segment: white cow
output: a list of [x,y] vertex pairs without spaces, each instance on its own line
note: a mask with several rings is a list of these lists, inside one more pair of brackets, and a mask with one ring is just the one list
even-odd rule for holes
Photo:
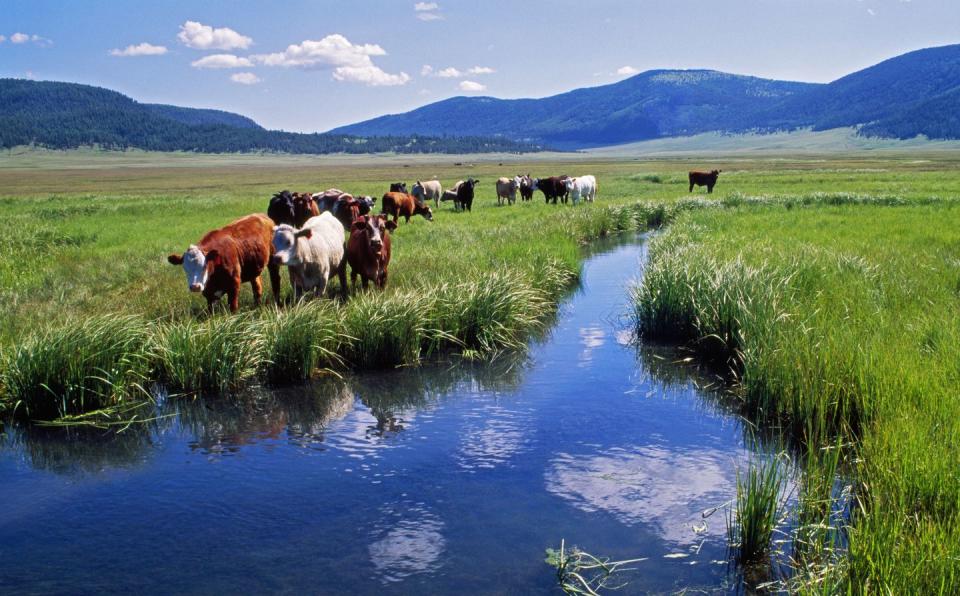
[[577,204],[581,198],[591,202],[595,200],[597,189],[597,183],[596,178],[592,175],[585,175],[574,178],[566,178],[565,183],[566,189],[570,196],[574,204]]
[[322,296],[328,280],[335,274],[339,277],[342,295],[346,297],[347,292],[344,247],[344,227],[329,211],[307,220],[302,228],[298,230],[287,224],[282,224],[274,228],[273,244],[275,249],[274,263],[288,266],[296,297],[299,299],[303,292],[312,289],[318,295]]
[[439,208],[439,203],[443,192],[441,184],[438,180],[430,180],[423,182],[418,180],[411,189],[411,194],[415,197],[424,202],[433,199],[436,207]]
[[520,176],[515,176],[513,179],[502,177],[497,180],[496,185],[498,204],[502,205],[503,198],[507,199],[509,204],[514,204],[516,199],[516,193],[520,186],[522,180]]

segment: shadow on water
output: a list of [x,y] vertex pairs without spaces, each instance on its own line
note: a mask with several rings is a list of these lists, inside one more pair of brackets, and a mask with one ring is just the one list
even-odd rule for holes
[[668,350],[635,344],[627,314],[627,288],[639,274],[646,248],[635,236],[621,236],[591,245],[580,285],[566,299],[550,328],[522,353],[502,354],[488,362],[457,360],[411,368],[326,379],[276,390],[257,388],[231,399],[168,400],[157,421],[116,431],[7,427],[0,440],[0,553],[17,552],[16,559],[0,556],[0,592],[134,590],[143,593],[316,591],[353,594],[470,592],[525,593],[555,589],[553,574],[543,562],[544,549],[566,542],[615,559],[647,557],[629,577],[625,593],[693,588],[735,590],[739,584],[728,568],[723,513],[704,518],[702,513],[728,501],[735,492],[735,465],[751,455],[742,426],[717,377]]

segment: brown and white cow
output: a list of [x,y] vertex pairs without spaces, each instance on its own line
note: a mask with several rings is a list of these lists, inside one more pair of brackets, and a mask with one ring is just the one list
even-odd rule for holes
[[[319,208],[310,193],[295,193],[292,194],[293,208],[294,215],[292,225],[299,228],[303,226],[307,220],[320,214]],[[277,222],[280,223],[291,223],[289,222]]]
[[397,192],[389,192],[384,194],[381,200],[381,214],[392,215],[395,223],[397,222],[400,216],[404,216],[407,223],[413,215],[421,215],[428,220],[432,221],[433,217],[432,211],[429,206],[422,202],[417,200],[413,195]]
[[372,280],[375,286],[380,289],[384,288],[387,280],[389,263],[391,254],[390,231],[396,229],[397,225],[394,221],[389,221],[382,215],[369,215],[360,217],[353,222],[347,244],[346,257],[351,269],[351,285],[356,285],[356,278],[359,274],[364,289],[368,288],[368,282]]
[[692,192],[694,186],[707,186],[707,193],[711,193],[716,184],[718,177],[722,170],[717,169],[709,172],[697,171],[689,171],[689,192]]
[[201,293],[207,299],[208,309],[212,312],[214,304],[226,293],[231,312],[237,312],[241,283],[250,282],[255,303],[260,304],[263,288],[260,276],[266,266],[269,270],[271,285],[275,300],[279,305],[280,285],[279,267],[271,262],[274,253],[272,243],[274,221],[264,214],[253,214],[237,220],[223,227],[209,232],[196,244],[191,246],[182,254],[170,254],[167,261],[174,265],[182,265],[186,274],[189,291]]

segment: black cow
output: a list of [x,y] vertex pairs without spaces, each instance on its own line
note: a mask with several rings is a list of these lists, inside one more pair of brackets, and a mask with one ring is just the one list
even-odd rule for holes
[[274,221],[275,225],[286,224],[293,225],[296,218],[294,206],[293,194],[288,190],[283,190],[272,197],[269,204],[267,212],[268,217]]
[[528,174],[526,175],[520,176],[521,180],[520,189],[519,188],[522,201],[531,201],[534,193],[534,186],[532,178]]
[[479,181],[472,178],[469,178],[458,186],[456,203],[460,208],[462,210],[471,211],[472,204],[474,199],[474,190]]
[[707,186],[707,193],[711,193],[716,184],[718,177],[722,170],[717,169],[709,172],[697,171],[689,171],[689,192],[692,192],[694,186]]
[[409,194],[407,190],[407,186],[405,182],[397,182],[395,183],[391,183],[389,192],[400,192],[405,194]]

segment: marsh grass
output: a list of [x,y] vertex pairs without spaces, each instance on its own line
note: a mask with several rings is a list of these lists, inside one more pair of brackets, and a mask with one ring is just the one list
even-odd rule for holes
[[780,457],[775,457],[749,463],[745,472],[738,468],[736,477],[737,495],[733,508],[728,512],[727,523],[728,540],[733,550],[733,559],[742,566],[757,565],[767,565],[771,550],[773,534],[781,520],[786,487],[788,478]]
[[338,353],[341,343],[348,340],[343,335],[339,314],[336,307],[332,302],[321,300],[308,300],[284,310],[270,307],[260,318],[257,331],[263,336],[265,344],[264,377],[269,384],[284,384],[309,379],[317,369],[330,369],[338,367],[342,364]]
[[547,548],[545,562],[554,568],[558,586],[566,594],[575,595],[598,596],[605,591],[621,589],[628,585],[622,574],[637,570],[631,566],[648,559],[643,558],[615,561],[595,556],[576,547],[566,548],[565,541],[561,540],[560,549]]
[[413,292],[397,292],[384,295],[365,293],[352,298],[343,309],[343,328],[347,338],[343,345],[343,357],[350,366],[361,369],[382,368],[416,364],[419,360],[421,347],[428,332],[427,326],[429,305],[423,295]]
[[265,361],[267,345],[258,322],[249,315],[228,316],[215,316],[201,322],[191,321],[166,324],[158,329],[158,344],[160,376],[172,390],[194,393],[217,392],[222,393],[238,390],[255,377]]
[[49,419],[117,406],[127,399],[143,399],[146,394],[143,386],[148,378],[152,362],[151,341],[146,322],[135,316],[109,316],[73,321],[66,325],[42,329],[29,336],[5,353],[1,373],[3,389],[16,410],[33,419]]

